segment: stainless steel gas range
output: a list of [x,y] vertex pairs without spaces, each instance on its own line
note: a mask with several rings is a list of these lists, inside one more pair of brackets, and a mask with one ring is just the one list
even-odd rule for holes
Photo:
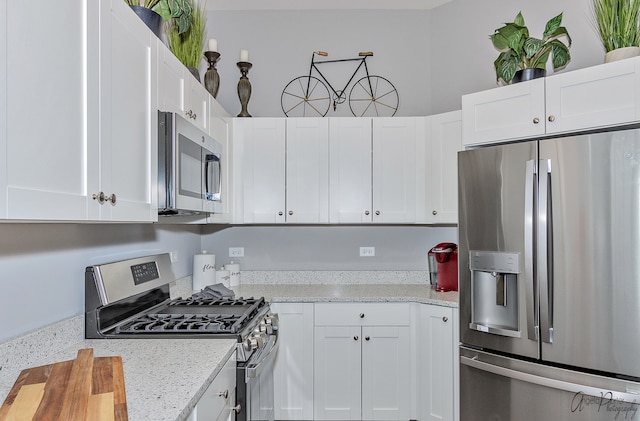
[[85,337],[113,339],[170,338],[236,338],[236,421],[263,420],[273,421],[273,362],[278,346],[278,316],[270,311],[270,305],[262,298],[203,297],[199,294],[184,298],[170,299],[169,284],[175,280],[168,254],[160,254],[87,267],[85,273]]

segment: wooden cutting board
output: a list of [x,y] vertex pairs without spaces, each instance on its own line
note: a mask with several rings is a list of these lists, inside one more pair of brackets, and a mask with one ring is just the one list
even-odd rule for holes
[[79,349],[77,359],[23,370],[18,377],[0,410],[0,421],[68,421],[72,420],[103,421],[128,421],[122,362],[121,357],[93,357],[93,349]]

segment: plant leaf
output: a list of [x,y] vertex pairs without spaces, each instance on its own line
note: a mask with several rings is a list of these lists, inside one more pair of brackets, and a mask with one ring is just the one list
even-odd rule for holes
[[520,11],[514,20],[514,22],[515,24],[523,27],[526,26],[525,23],[523,16]]
[[496,33],[490,36],[493,45],[497,50],[501,51],[505,51],[509,49],[509,45],[508,41],[501,33],[497,32]]
[[545,43],[544,41],[536,38],[527,38],[523,46],[526,56],[530,58],[537,54],[541,50]]
[[545,27],[545,29],[543,33],[543,38],[545,38],[549,36],[555,32],[560,26],[562,21],[562,17],[563,13],[561,12],[560,14],[550,19],[547,23]]
[[561,42],[556,40],[551,42],[552,50],[552,62],[554,70],[556,70],[564,67],[568,64],[571,59],[569,50],[565,44]]

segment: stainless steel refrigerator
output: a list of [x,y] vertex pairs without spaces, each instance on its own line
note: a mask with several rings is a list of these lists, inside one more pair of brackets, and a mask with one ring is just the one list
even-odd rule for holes
[[460,364],[461,421],[640,420],[640,248],[640,128],[483,147],[459,153],[459,219]]

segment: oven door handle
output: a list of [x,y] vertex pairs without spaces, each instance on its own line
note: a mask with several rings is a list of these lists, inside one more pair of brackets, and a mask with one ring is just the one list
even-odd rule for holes
[[275,354],[279,345],[279,342],[277,336],[279,335],[269,335],[269,339],[268,343],[272,343],[270,347],[265,353],[266,348],[261,352],[257,355],[258,361],[254,362],[249,362],[246,367],[246,378],[255,378],[259,376],[264,368],[268,365],[269,361],[275,358]]

